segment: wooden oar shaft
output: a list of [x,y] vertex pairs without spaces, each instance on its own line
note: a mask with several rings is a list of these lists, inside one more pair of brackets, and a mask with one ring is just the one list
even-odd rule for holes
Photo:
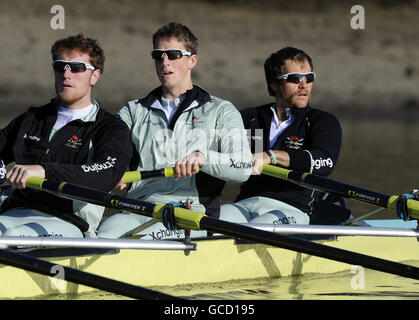
[[136,299],[144,299],[163,300],[178,299],[178,298],[159,292],[107,278],[75,269],[55,264],[20,253],[0,249],[0,262],[7,265],[52,277],[56,276],[56,274],[51,272],[59,266],[63,272],[64,280],[106,291]]
[[[262,173],[267,175],[289,181],[301,186],[319,190],[336,194],[346,198],[349,198],[375,205],[395,211],[398,196],[391,195],[344,183],[331,179],[299,171],[291,170],[271,165],[264,165],[263,168]],[[410,210],[410,216],[415,219],[419,219],[419,201],[413,200],[408,200],[407,204]]]

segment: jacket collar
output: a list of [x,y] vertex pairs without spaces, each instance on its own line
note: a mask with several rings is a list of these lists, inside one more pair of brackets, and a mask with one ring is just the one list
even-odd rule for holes
[[[181,105],[184,104],[188,107],[195,101],[194,105],[199,106],[207,102],[211,101],[211,98],[208,92],[198,86],[194,85],[193,84],[193,88],[189,90],[185,93],[185,98]],[[159,86],[148,94],[146,97],[138,99],[138,102],[147,107],[150,108],[159,100],[162,95],[162,86]]]
[[[275,103],[270,103],[258,107],[259,111],[259,115],[261,118],[262,126],[264,130],[268,130],[265,132],[270,132],[270,128],[273,115],[273,111],[272,109],[276,110],[276,106]],[[302,118],[306,116],[306,115],[311,109],[310,105],[304,108],[298,108],[294,107],[290,108],[289,112],[295,117],[295,121]],[[264,147],[269,149],[270,142],[269,141],[269,134],[267,135],[263,135],[263,139]]]
[[[204,104],[212,100],[208,92],[207,92],[198,86],[194,85],[193,84],[193,88],[189,90],[185,93],[185,99],[181,102],[174,115],[169,125],[169,129],[173,129],[176,121],[183,112],[191,109],[199,107]],[[145,97],[138,100],[138,102],[148,108],[153,109],[162,109],[160,99],[162,95],[162,87],[160,86],[152,91]]]
[[[82,118],[78,119],[79,121],[86,122],[92,122],[96,121],[98,114],[102,110],[100,106],[100,103],[96,100],[92,99],[92,103],[94,107],[90,113]],[[55,115],[56,117],[59,104],[59,100],[56,96],[55,98],[51,99],[50,108],[48,108],[48,112]]]
[[[294,116],[297,118],[304,117],[311,109],[312,108],[308,105],[307,107],[303,108],[299,108],[293,107],[289,108],[289,112]],[[276,111],[276,105],[274,104],[269,104],[261,106],[261,109],[265,115],[270,117],[268,118],[271,119],[272,115],[272,106]]]

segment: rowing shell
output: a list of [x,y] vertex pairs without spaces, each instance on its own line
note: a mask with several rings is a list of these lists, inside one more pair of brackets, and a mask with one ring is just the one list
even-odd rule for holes
[[[60,248],[58,240],[54,248],[32,250],[25,253],[39,257],[53,263],[78,269],[105,277],[144,287],[173,286],[182,284],[207,283],[260,278],[276,278],[309,273],[318,274],[330,274],[346,270],[350,272],[352,266],[347,264],[261,244],[248,243],[235,239],[220,237],[210,239],[192,240],[194,245],[186,245],[179,243],[173,245],[174,241],[154,241],[159,247],[141,247],[140,241],[136,250],[121,246],[121,250],[109,250],[112,246],[119,247],[110,240],[102,249],[87,249],[86,247],[96,247],[87,241],[76,248]],[[382,226],[386,221],[386,228],[369,227],[346,227],[345,231],[339,231],[342,227],[335,229],[342,234],[352,234],[346,230],[360,229],[361,236],[352,236],[324,237],[334,233],[318,226],[310,226],[306,232],[312,236],[312,230],[323,231],[323,240],[318,241],[330,246],[399,262],[419,261],[419,255],[416,226],[415,222],[404,222],[400,220],[387,221],[373,220],[374,226]],[[60,267],[51,269],[52,278],[8,266],[0,265],[0,298],[45,298],[51,295],[61,294],[76,295],[91,292],[92,288],[64,281],[65,274],[60,273]],[[398,235],[390,227],[403,227]],[[296,230],[281,230],[285,233],[303,233]],[[45,239],[43,244],[48,245]],[[163,244],[167,243],[167,249]],[[184,250],[190,253],[186,255]]]

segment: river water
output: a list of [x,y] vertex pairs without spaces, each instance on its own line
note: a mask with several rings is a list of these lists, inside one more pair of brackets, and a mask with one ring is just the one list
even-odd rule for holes
[[[330,274],[315,273],[279,278],[264,278],[248,280],[238,280],[207,284],[188,284],[170,287],[151,287],[151,289],[189,300],[306,300],[419,300],[419,281],[363,268],[362,278],[356,276],[358,271],[349,269],[338,273]],[[130,300],[129,298],[97,290],[93,292],[76,296],[59,295],[50,298],[54,300],[66,299],[85,300]],[[419,267],[419,261],[405,261],[404,263]]]

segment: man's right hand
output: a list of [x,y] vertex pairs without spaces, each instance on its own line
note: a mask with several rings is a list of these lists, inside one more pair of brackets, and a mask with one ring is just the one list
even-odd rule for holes
[[176,162],[175,169],[175,178],[174,178],[176,181],[183,177],[190,177],[193,175],[191,174],[196,174],[199,169],[205,162],[204,156],[201,152],[197,151],[195,151],[188,156],[181,159]]
[[24,189],[26,186],[26,180],[30,177],[38,177],[44,179],[45,177],[45,169],[40,165],[15,165],[11,170],[7,172],[6,177],[9,182],[13,188],[18,189]]
[[269,156],[266,152],[262,152],[260,153],[256,153],[252,155],[253,157],[253,170],[252,174],[260,175],[262,173],[262,169],[264,164],[269,164],[271,161]]

